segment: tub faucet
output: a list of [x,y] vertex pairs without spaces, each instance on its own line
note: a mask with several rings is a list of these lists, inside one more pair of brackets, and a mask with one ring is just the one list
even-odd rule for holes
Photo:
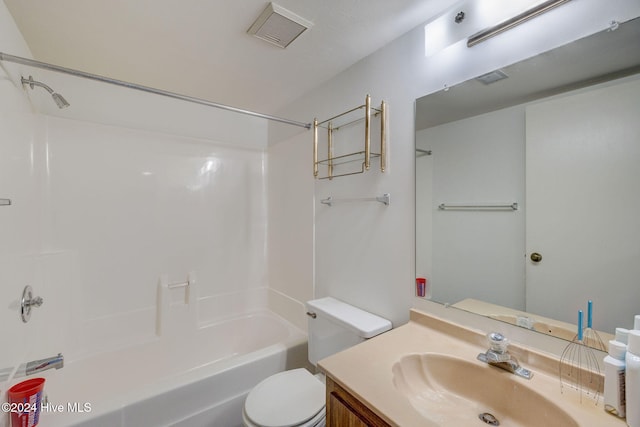
[[34,374],[50,369],[61,369],[64,365],[64,356],[60,353],[56,356],[43,359],[31,361],[21,365],[17,372],[16,376],[26,376]]
[[508,341],[501,333],[493,332],[487,335],[490,347],[485,353],[478,354],[477,359],[481,361],[500,368],[527,379],[531,379],[533,375],[531,371],[520,366],[518,360],[507,351]]

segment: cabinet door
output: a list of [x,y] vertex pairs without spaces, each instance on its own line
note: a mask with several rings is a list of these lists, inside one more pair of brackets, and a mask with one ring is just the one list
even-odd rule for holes
[[389,425],[361,402],[335,383],[331,378],[327,377],[327,427],[388,427]]
[[329,396],[329,404],[331,409],[328,413],[327,427],[367,427],[367,425],[340,396],[334,393]]

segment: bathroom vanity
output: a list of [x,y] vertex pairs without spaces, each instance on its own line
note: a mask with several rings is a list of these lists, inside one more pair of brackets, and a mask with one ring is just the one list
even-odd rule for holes
[[503,425],[520,426],[625,426],[625,421],[603,411],[601,382],[595,388],[585,384],[579,389],[561,385],[559,377],[559,359],[531,348],[514,344],[510,345],[509,351],[523,367],[533,372],[532,379],[526,379],[476,359],[488,349],[486,331],[479,331],[460,326],[432,315],[412,309],[409,323],[361,344],[322,360],[319,365],[327,375],[327,426],[437,426],[460,425],[470,426],[497,425],[492,423],[495,418]]
[[370,427],[386,427],[390,425],[380,417],[360,400],[352,395],[338,384],[330,377],[326,377],[327,415],[327,426]]

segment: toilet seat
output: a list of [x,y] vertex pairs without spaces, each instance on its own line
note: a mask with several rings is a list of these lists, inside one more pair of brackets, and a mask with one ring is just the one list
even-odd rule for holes
[[[318,414],[310,420],[302,424],[294,427],[326,427],[326,415],[324,407]],[[253,423],[248,418],[245,411],[243,411],[243,426],[248,427],[264,427]]]
[[275,374],[259,383],[248,395],[244,406],[243,417],[248,426],[254,425],[264,427],[307,427],[323,425],[325,416],[325,385],[305,369],[301,368]]

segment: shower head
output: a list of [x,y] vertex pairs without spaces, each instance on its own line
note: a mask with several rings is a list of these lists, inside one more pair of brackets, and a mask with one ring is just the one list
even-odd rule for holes
[[67,107],[70,106],[70,105],[63,96],[58,93],[51,93],[52,97],[56,104],[57,104],[58,108],[62,109]]
[[50,93],[58,108],[62,109],[68,107],[70,104],[66,101],[64,97],[58,93],[54,92],[49,86],[43,83],[33,80],[32,76],[29,76],[28,80],[21,76],[21,83],[24,85],[29,85],[32,90],[36,86],[42,87]]

